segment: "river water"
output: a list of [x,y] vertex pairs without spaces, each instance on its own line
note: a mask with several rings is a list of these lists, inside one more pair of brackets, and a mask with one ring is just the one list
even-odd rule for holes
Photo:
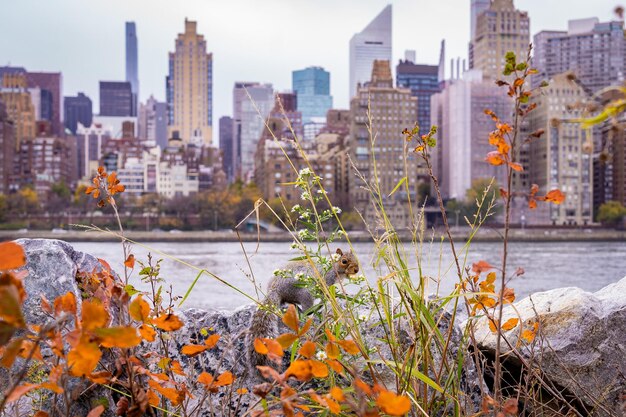
[[[537,243],[515,242],[509,244],[509,270],[514,271],[518,266],[526,270],[523,275],[514,279],[508,286],[515,288],[518,299],[531,293],[566,286],[577,286],[589,291],[595,291],[626,276],[626,242],[541,242]],[[168,258],[173,257],[201,269],[205,269],[247,294],[256,298],[253,281],[264,287],[275,269],[279,268],[298,253],[289,248],[289,243],[261,243],[257,249],[255,243],[244,243],[248,258],[244,255],[241,244],[235,242],[213,243],[169,243],[150,242],[148,248],[135,245],[132,250],[137,260],[146,261],[148,253],[152,253],[154,259],[163,258],[161,276],[172,286],[174,295],[183,295],[198,274],[198,270]],[[231,310],[250,302],[246,297],[213,277],[202,274],[183,307]],[[434,293],[438,290],[440,295],[448,294],[457,280],[448,245],[426,244],[421,251],[423,275],[430,277],[429,292]],[[117,272],[122,271],[123,256],[121,245],[116,243],[73,242],[73,246],[80,250],[106,260]],[[472,244],[467,256],[467,265],[480,260],[485,260],[496,266],[501,262],[502,245],[497,243],[477,242]],[[375,248],[373,243],[357,243],[354,247],[361,263],[361,268],[370,282],[375,282],[377,277],[386,275],[388,271],[377,269],[372,266]],[[134,272],[129,281],[138,289],[146,289]],[[417,262],[414,254],[409,260],[409,268],[416,268]],[[411,275],[417,277],[417,269],[411,269]]]

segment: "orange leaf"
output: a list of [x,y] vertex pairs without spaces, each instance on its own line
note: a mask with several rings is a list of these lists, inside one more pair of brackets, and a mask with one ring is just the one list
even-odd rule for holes
[[4,242],[0,244],[0,270],[6,270],[20,268],[26,264],[26,260],[25,253],[22,247],[18,244],[14,242]]
[[[93,330],[97,328],[101,328],[106,326],[109,320],[109,316],[99,299],[94,299],[90,300],[84,300],[82,307],[82,326],[84,330]],[[56,307],[56,300],[55,305]]]
[[110,372],[106,371],[100,371],[102,372],[97,372],[93,373],[87,377],[91,380],[91,381],[98,384],[102,384],[109,383],[111,379],[112,376]]
[[494,268],[492,265],[487,262],[483,260],[480,261],[472,264],[472,271],[479,274]]
[[129,313],[132,318],[137,321],[140,321],[144,323],[149,322],[150,306],[147,301],[144,300],[140,293],[131,303],[129,307]]
[[130,348],[136,346],[141,342],[141,338],[137,334],[137,330],[133,327],[112,327],[108,328],[95,329],[95,333],[101,340],[101,345],[108,348],[114,347],[121,348]]
[[509,165],[512,169],[516,171],[521,172],[523,171],[523,166],[517,163],[510,163]]
[[186,345],[182,347],[181,352],[183,354],[190,356],[194,356],[199,354],[209,349],[208,347],[204,345],[190,344],[191,345]]
[[299,326],[296,308],[293,304],[290,304],[287,310],[284,314],[282,318],[283,323],[297,334]]
[[371,395],[372,393],[370,386],[360,379],[359,380],[358,378],[354,380],[355,387],[362,392],[367,395]]
[[17,400],[22,396],[30,391],[39,387],[39,384],[23,383],[25,384],[20,385],[13,390],[8,396],[6,400],[7,403],[11,403]]
[[150,387],[154,389],[166,398],[171,402],[174,407],[180,404],[184,398],[184,393],[180,392],[173,388],[162,387],[159,383],[153,380],[147,380]]
[[[13,285],[0,285],[0,318],[2,318],[12,327],[18,327],[20,328],[25,326],[25,322],[22,313],[19,292],[18,288]],[[6,342],[9,339],[5,339]]]
[[230,371],[227,371],[223,373],[217,378],[216,385],[217,386],[226,386],[230,385],[234,382],[234,378],[235,379],[233,375]]
[[563,203],[565,199],[565,196],[560,190],[556,189],[550,191],[545,195],[544,200],[550,202],[552,202],[557,205]]
[[497,331],[497,326],[495,320],[491,318],[488,318],[488,323],[490,330],[494,333],[498,332]]
[[76,315],[77,308],[76,305],[76,298],[73,292],[68,292],[64,295],[56,298],[54,302],[54,307],[55,315],[57,315],[62,311],[70,313]]
[[355,355],[361,352],[357,345],[353,340],[340,340],[336,342],[348,353],[352,355]]
[[33,417],[49,417],[49,414],[47,412],[40,410],[38,410],[34,415]]
[[42,310],[49,314],[52,314],[52,307],[49,302],[43,294],[41,296],[41,306]]
[[289,367],[285,372],[285,377],[288,378],[292,376],[296,378],[299,381],[304,382],[309,380],[313,377],[310,361],[300,360],[296,360],[291,363]]
[[334,342],[328,342],[325,349],[327,356],[331,359],[336,359],[339,357],[340,353],[338,345]]
[[89,341],[88,337],[83,337],[79,343],[67,354],[67,361],[71,375],[80,377],[90,375],[97,366],[102,354],[97,344]]
[[345,401],[345,396],[343,392],[343,390],[338,387],[334,386],[336,387],[332,387],[330,391],[330,394],[335,400],[340,402]]
[[220,338],[220,335],[218,334],[212,334],[204,342],[207,349],[211,349],[212,348],[216,345]]
[[269,351],[268,347],[266,345],[261,339],[258,338],[254,340],[254,347],[256,352],[262,355],[266,355]]
[[198,377],[197,381],[208,387],[212,386],[214,379],[212,375],[206,372],[202,372]]
[[154,319],[153,323],[160,329],[164,331],[175,331],[183,327],[183,322],[175,315],[171,313],[166,313]]
[[329,375],[329,371],[327,366],[322,362],[315,360],[310,360],[311,371],[314,377],[319,378],[325,378]]
[[240,395],[241,395],[245,394],[249,392],[247,388],[240,388],[236,390],[236,393]]
[[290,333],[286,333],[277,337],[276,340],[280,344],[283,349],[286,349],[290,347],[298,338],[298,336],[294,334]]
[[179,361],[172,361],[171,364],[171,368],[172,372],[178,375],[184,376],[186,375]]
[[154,407],[159,405],[160,401],[158,397],[154,391],[152,390],[147,390],[148,403],[152,406]]
[[130,254],[124,263],[125,266],[132,269],[133,268],[134,268],[135,263],[135,259],[134,254]]
[[267,379],[272,379],[277,382],[281,382],[282,381],[282,377],[280,375],[276,370],[271,367],[267,366],[257,366],[257,368],[263,377]]
[[504,302],[505,304],[514,302],[515,298],[515,294],[514,289],[510,288],[505,288],[504,291],[503,296]]
[[154,341],[156,336],[156,332],[152,326],[147,324],[142,324],[138,329],[140,334],[143,339],[149,342],[153,342]]
[[105,409],[103,405],[98,405],[90,411],[87,415],[87,417],[98,417],[103,413]]
[[10,368],[13,364],[17,356],[22,349],[22,345],[24,340],[20,338],[14,339],[1,351],[2,355],[0,355],[0,364],[6,368]]
[[516,327],[519,321],[519,318],[512,318],[508,320],[502,325],[502,330],[504,331],[508,331]]
[[504,164],[506,162],[502,155],[497,151],[493,151],[488,153],[485,160],[492,165],[497,166]]
[[532,329],[527,329],[523,331],[521,336],[526,342],[531,343],[533,342],[536,336],[537,330],[538,332],[539,323],[535,322]]
[[310,358],[314,355],[316,350],[316,346],[314,342],[310,341],[307,340],[298,351],[299,354],[306,358]]
[[384,413],[388,414],[392,416],[402,416],[409,412],[411,408],[411,403],[408,397],[401,395],[397,395],[389,391],[384,391],[379,394],[376,403]]
[[339,404],[333,400],[329,398],[327,398],[326,401],[328,407],[332,414],[338,414],[341,412],[341,408]]
[[529,209],[536,209],[537,205],[536,200],[533,198],[532,197],[529,201]]
[[343,367],[340,362],[339,362],[335,360],[326,360],[326,364],[336,372],[340,374],[343,374]]

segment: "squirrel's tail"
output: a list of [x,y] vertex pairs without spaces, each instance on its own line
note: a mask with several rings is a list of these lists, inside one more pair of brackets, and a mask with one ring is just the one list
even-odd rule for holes
[[256,352],[254,345],[254,341],[259,338],[276,338],[278,335],[278,324],[276,315],[271,311],[276,305],[272,299],[268,297],[263,306],[259,306],[252,316],[249,329],[246,338],[246,359],[252,374],[258,373],[257,366],[269,366],[270,362],[266,355],[262,355]]

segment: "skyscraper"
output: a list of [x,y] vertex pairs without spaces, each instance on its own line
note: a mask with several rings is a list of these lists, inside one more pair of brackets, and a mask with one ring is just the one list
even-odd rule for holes
[[35,137],[35,110],[27,86],[26,73],[14,72],[16,73],[5,73],[0,86],[0,98],[4,103],[8,118],[14,124],[15,149],[18,150],[21,142]]
[[197,34],[197,22],[185,19],[185,32],[178,35],[175,44],[175,51],[169,54],[169,74],[166,79],[167,93],[167,100],[169,108],[169,123],[168,134],[170,138],[180,138],[186,143],[191,141],[212,144],[212,54],[206,52],[206,41],[202,35]]
[[99,116],[107,116],[132,117],[133,103],[133,96],[131,84],[129,82],[115,81],[100,81],[100,107]]
[[233,169],[233,144],[234,140],[233,129],[233,118],[229,116],[224,116],[219,119],[219,147],[222,154],[223,169],[226,174],[228,182],[232,182],[234,180]]
[[[505,63],[504,58],[507,52],[512,51],[519,57],[520,62],[526,57],[530,41],[529,28],[529,18],[527,12],[520,11],[514,8],[513,0],[492,0],[489,8],[479,13],[476,19],[475,32],[470,49],[470,69],[480,69],[484,78],[488,80],[494,80],[501,77]],[[475,3],[477,13],[481,8]]]
[[76,134],[78,123],[80,123],[84,126],[90,126],[92,122],[93,112],[91,99],[81,92],[80,91],[76,97],[68,96],[64,97],[64,110],[65,118],[64,122],[66,129],[70,130],[72,134]]
[[[418,176],[426,173],[414,153],[408,154],[407,173],[403,168],[404,147],[405,143],[401,133],[406,127],[410,128],[417,122],[417,99],[412,96],[409,89],[394,87],[389,61],[375,60],[370,81],[360,88],[357,95],[352,98],[350,106],[351,116],[351,123],[349,140],[351,160],[364,178],[370,182],[377,182],[387,215],[397,227],[408,227],[414,223],[407,201],[409,196],[415,202]],[[350,196],[351,206],[363,213],[366,222],[375,230],[380,224],[380,219],[370,192],[363,187],[363,183],[355,176],[351,174]],[[386,197],[406,174],[408,188],[402,187],[391,196]],[[371,130],[376,139],[374,144],[368,130],[369,119],[371,122]]]
[[135,22],[126,22],[125,29],[126,40],[125,44],[126,60],[126,81],[130,82],[133,96],[133,107],[131,116],[136,116],[138,111],[139,93],[138,66],[138,46]]
[[438,126],[438,142],[433,154],[433,167],[439,181],[443,197],[464,200],[467,191],[471,186],[473,180],[485,178],[489,179],[494,177],[501,186],[505,181],[505,170],[489,164],[485,161],[486,154],[494,148],[488,143],[489,133],[494,130],[493,121],[484,115],[483,110],[490,109],[506,120],[511,111],[511,102],[504,89],[497,86],[491,81],[483,80],[481,71],[471,70],[464,73],[462,78],[450,80],[441,92],[433,95],[431,99],[431,124]]
[[350,41],[350,73],[349,80],[350,84],[349,88],[350,98],[354,97],[357,92],[357,84],[363,84],[370,80],[372,67],[374,60],[386,60],[391,62],[392,58],[392,5],[387,5],[374,20],[369,23],[366,28],[352,37]]
[[558,188],[567,195],[565,201],[561,205],[547,204],[540,204],[534,215],[544,214],[541,223],[570,224],[580,225],[592,222],[592,208],[593,190],[592,177],[593,165],[592,161],[593,139],[589,130],[581,128],[580,123],[568,123],[567,119],[581,118],[583,109],[571,109],[571,103],[588,99],[589,93],[580,83],[573,80],[566,74],[560,74],[551,78],[548,87],[542,89],[541,94],[533,95],[533,102],[537,103],[537,108],[529,114],[528,120],[531,131],[542,129],[546,132],[540,139],[531,141],[529,147],[530,182],[539,185],[539,195]]
[[157,145],[164,149],[168,146],[167,127],[167,103],[158,101],[151,95],[145,104],[140,104],[138,119],[138,139],[146,141],[153,145]]
[[540,73],[532,78],[532,83],[535,87],[543,80],[567,71],[573,71],[578,79],[588,88],[595,93],[602,88],[619,85],[624,82],[626,73],[626,40],[624,36],[624,25],[622,21],[601,22],[596,18],[574,20],[568,21],[568,31],[542,31],[534,36],[535,53],[534,64]]
[[254,173],[254,155],[260,138],[264,128],[265,121],[274,105],[274,92],[271,84],[262,84],[255,82],[236,82],[233,91],[233,104],[234,138],[232,155],[234,159],[233,166],[233,174],[235,178],[239,178],[247,181],[251,179]]
[[469,53],[468,53],[470,68],[473,68],[474,56],[473,45],[473,41],[476,35],[476,29],[478,16],[488,9],[492,0],[471,0],[470,9],[471,20],[470,21],[470,34]]
[[330,94],[330,73],[319,67],[309,67],[305,69],[292,71],[292,89],[297,95],[297,108],[302,114],[302,122],[306,124],[311,121],[311,118],[325,118],[327,112],[332,106],[332,97]]
[[14,156],[16,148],[14,132],[14,123],[10,120],[6,111],[6,108],[0,96],[0,193],[8,193],[11,187],[11,183],[14,167]]
[[441,90],[439,86],[439,66],[435,65],[427,65],[417,64],[407,60],[399,62],[396,68],[396,83],[397,87],[406,88],[410,89],[413,96],[417,98],[417,117],[418,123],[423,133],[427,132],[430,128],[430,100],[431,96]]

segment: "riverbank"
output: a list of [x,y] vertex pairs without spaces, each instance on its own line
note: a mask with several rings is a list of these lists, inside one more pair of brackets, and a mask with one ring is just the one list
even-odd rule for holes
[[[595,228],[533,228],[531,229],[512,229],[509,234],[510,241],[517,242],[550,242],[579,241],[622,242],[626,241],[626,231]],[[237,233],[233,231],[165,231],[159,232],[129,231],[124,233],[128,239],[140,242],[255,242],[260,236],[255,233]],[[113,234],[80,230],[65,230],[55,229],[54,231],[44,230],[0,231],[0,241],[22,238],[36,238],[59,239],[70,242],[111,242],[120,240]],[[478,231],[472,240],[478,242],[495,242],[503,240],[501,229],[485,228]],[[264,242],[289,242],[293,241],[292,235],[282,232],[273,233],[261,232],[260,240]],[[359,231],[349,232],[350,241],[355,242],[371,242],[372,238],[367,232]],[[471,230],[467,228],[459,228],[452,231],[453,238],[458,241],[467,241],[471,235]],[[437,240],[444,235],[444,229],[438,229],[425,233],[429,241],[431,237]],[[411,237],[408,233],[401,236],[404,240],[410,241]]]

